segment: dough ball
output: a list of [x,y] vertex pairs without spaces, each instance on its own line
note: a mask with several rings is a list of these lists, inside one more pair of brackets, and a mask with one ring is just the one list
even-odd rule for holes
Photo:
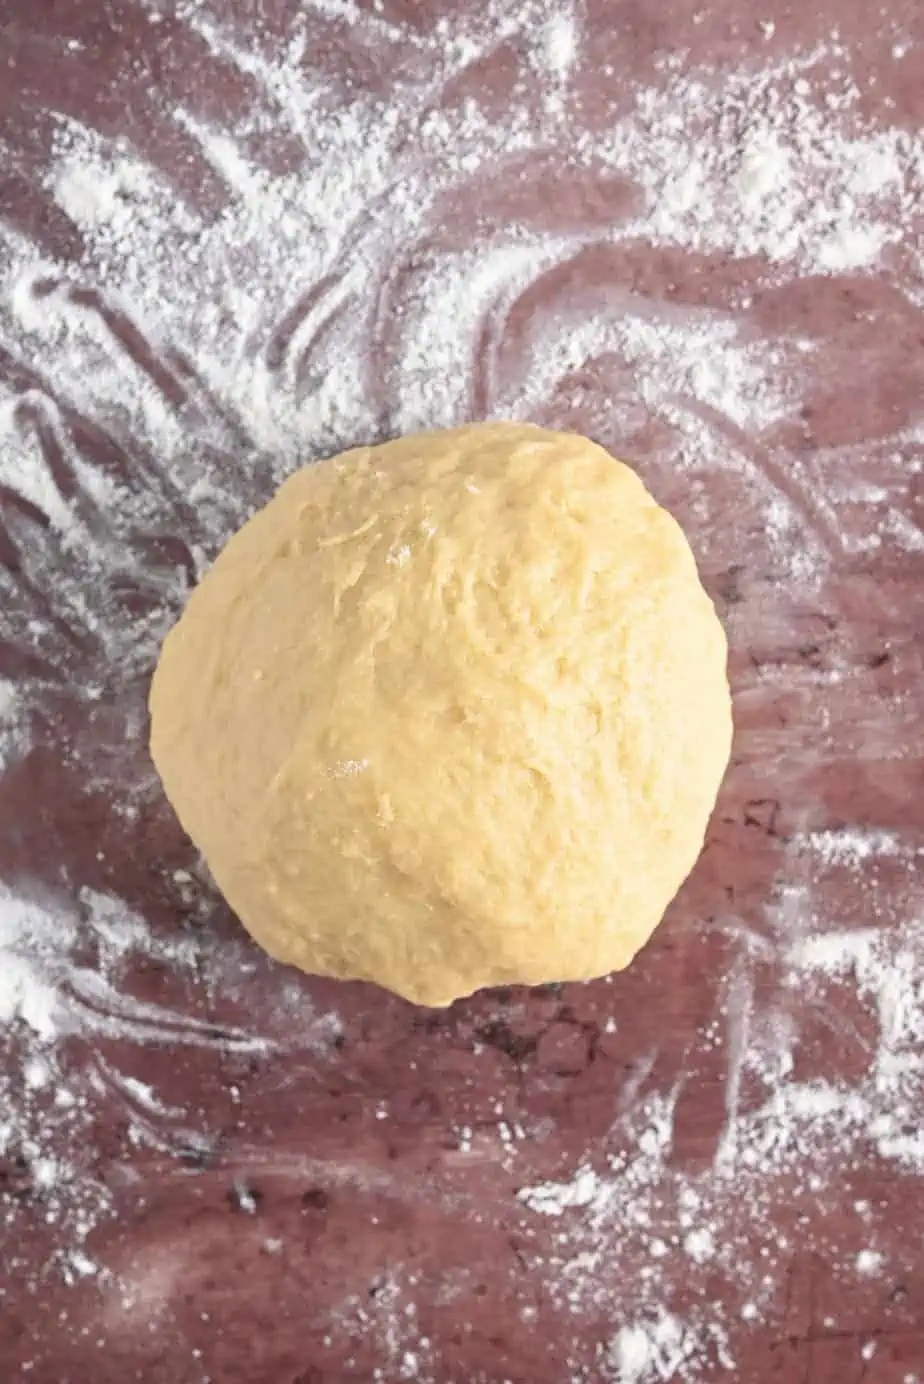
[[165,642],[151,692],[152,754],[176,811],[244,925],[271,955],[310,972],[373,981],[420,1004],[442,1006],[483,986],[590,978],[625,967],[651,934],[697,857],[730,750],[732,728],[724,634],[681,530],[630,470],[587,439],[514,424],[485,424],[429,433],[351,452],[301,470],[227,544]]

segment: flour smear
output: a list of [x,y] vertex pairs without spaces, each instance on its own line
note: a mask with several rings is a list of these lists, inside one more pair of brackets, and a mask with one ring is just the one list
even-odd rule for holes
[[[924,141],[883,117],[871,123],[841,40],[781,56],[759,28],[756,56],[736,68],[691,68],[669,57],[642,81],[611,71],[619,99],[592,117],[580,98],[594,57],[581,6],[541,1],[442,19],[427,33],[340,0],[309,6],[283,42],[222,23],[205,2],[176,7],[210,63],[235,72],[249,95],[223,120],[156,90],[162,115],[195,153],[202,176],[176,180],[133,142],[59,115],[41,193],[80,237],[81,255],[57,259],[10,225],[0,225],[0,494],[5,527],[0,642],[21,655],[0,677],[0,771],[15,775],[37,747],[57,747],[81,790],[107,801],[113,841],[159,799],[142,747],[145,688],[159,642],[193,583],[226,538],[295,466],[360,441],[482,417],[509,416],[588,431],[635,462],[682,520],[713,587],[731,570],[760,569],[766,584],[726,615],[733,651],[785,642],[806,610],[835,610],[832,582],[858,552],[919,554],[924,541],[908,504],[924,436],[909,425],[875,442],[877,485],[852,480],[865,449],[833,443],[815,464],[787,449],[823,349],[816,337],[751,313],[759,295],[810,280],[873,278],[885,263],[909,305],[920,304]],[[524,1171],[514,1208],[527,1225],[555,1223],[554,1252],[543,1266],[553,1301],[572,1314],[618,1302],[596,1376],[613,1384],[695,1379],[734,1360],[734,1332],[755,1323],[778,1294],[799,1226],[779,1230],[780,1205],[833,1195],[845,1169],[878,1157],[905,1173],[924,1173],[924,973],[920,873],[924,841],[872,822],[830,823],[812,802],[801,828],[775,840],[774,876],[746,915],[725,918],[734,956],[709,1019],[690,1042],[725,1055],[724,1118],[712,1160],[693,1174],[671,1160],[675,1112],[688,1077],[631,1105],[613,1152],[593,1151],[560,1182],[531,1178],[521,1143],[511,1157]],[[134,907],[87,884],[73,866],[58,875],[7,879],[0,893],[0,1030],[8,1041],[0,1150],[33,1186],[45,1188],[57,1247],[48,1271],[75,1282],[110,1272],[91,1239],[110,1211],[108,1191],[89,1171],[96,1119],[113,1099],[129,1110],[138,1143],[173,1154],[207,1136],[121,1067],[118,1055],[145,1045],[211,1045],[221,1052],[285,1051],[293,1026],[272,1013],[239,1028],[217,1028],[175,1000],[160,1006],[132,995],[133,964],[152,956],[182,985],[240,986],[248,953],[192,932],[168,944]],[[826,665],[740,672],[741,755],[763,765],[769,799],[798,797],[798,764],[855,752],[847,727],[866,717],[884,758],[901,755],[909,712],[864,707],[848,637]],[[794,1059],[806,1013],[837,1021],[844,994],[869,1023],[866,1059],[851,1076],[799,1076]],[[386,89],[342,82],[330,36],[344,32],[375,69],[397,74]],[[401,1378],[430,1377],[409,1317],[389,1337]],[[798,703],[785,730],[747,731],[782,686]],[[828,886],[847,874],[862,920],[830,916]],[[888,1269],[859,1211],[858,1276]],[[515,65],[504,100],[478,74],[501,52]],[[299,1042],[325,1042],[337,1020],[302,1011]],[[738,265],[713,297],[690,285]],[[767,1253],[753,1253],[754,1218],[766,1229]],[[706,1284],[725,1283],[720,1307]]]

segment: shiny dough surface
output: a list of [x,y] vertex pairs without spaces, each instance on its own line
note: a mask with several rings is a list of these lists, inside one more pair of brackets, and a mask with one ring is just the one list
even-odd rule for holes
[[483,986],[590,978],[624,967],[647,941],[698,856],[730,751],[732,728],[725,637],[680,526],[651,497],[636,474],[586,438],[500,422],[421,434],[350,452],[299,470],[226,545],[166,639],[151,691],[151,751],[175,810],[243,924],[272,956],[310,972],[373,981],[423,1005],[440,1006]]

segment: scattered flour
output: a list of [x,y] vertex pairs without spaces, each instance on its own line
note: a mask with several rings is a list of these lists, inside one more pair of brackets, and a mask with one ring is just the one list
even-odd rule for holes
[[652,1384],[677,1378],[681,1366],[690,1359],[694,1346],[684,1325],[669,1313],[662,1312],[650,1320],[631,1324],[620,1329],[611,1345],[609,1362],[617,1384]]
[[[204,1137],[181,1109],[165,1105],[152,1086],[110,1065],[99,1044],[112,1039],[126,1046],[207,1047],[225,1053],[266,1054],[292,1047],[282,1011],[273,1033],[261,1035],[157,1004],[134,995],[139,969],[152,962],[166,964],[175,974],[195,976],[206,986],[224,983],[241,969],[233,951],[220,953],[187,935],[162,939],[115,897],[84,888],[74,900],[46,894],[14,892],[0,883],[0,1029],[22,1046],[23,1062],[0,1071],[0,1170],[6,1161],[44,1203],[45,1224],[56,1228],[59,1242],[46,1267],[70,1281],[96,1273],[98,1268],[82,1247],[94,1229],[111,1213],[112,1198],[106,1184],[91,1172],[86,1162],[93,1145],[95,1111],[115,1099],[128,1123],[132,1144],[172,1154],[197,1147]],[[329,1016],[314,1016],[301,1000],[297,1041],[322,1048],[336,1030]],[[16,1203],[5,1206],[0,1196],[0,1226],[15,1224]],[[80,1043],[85,1059],[75,1065],[73,1042]],[[72,1157],[48,1151],[73,1150]]]
[[[0,346],[16,367],[0,381],[0,483],[20,577],[0,569],[0,640],[32,651],[23,677],[0,679],[0,770],[14,765],[43,734],[128,821],[158,792],[140,754],[147,678],[158,643],[192,583],[230,532],[297,463],[382,434],[502,414],[585,428],[626,446],[665,490],[683,473],[683,518],[713,575],[752,558],[777,584],[749,618],[770,646],[848,552],[887,546],[914,556],[924,539],[902,507],[910,470],[865,495],[853,550],[842,526],[858,495],[831,489],[777,444],[778,431],[800,417],[810,342],[753,326],[748,291],[721,307],[673,298],[669,280],[646,289],[627,265],[636,246],[683,250],[706,265],[756,257],[766,283],[871,271],[888,260],[924,196],[924,140],[866,117],[839,43],[730,70],[684,70],[675,55],[646,84],[619,77],[621,100],[607,117],[584,123],[571,99],[590,55],[580,4],[499,5],[487,25],[447,17],[429,39],[347,2],[313,7],[359,29],[385,63],[399,47],[426,75],[397,81],[390,102],[356,89],[338,93],[337,74],[315,68],[305,25],[270,57],[195,2],[179,7],[192,33],[256,89],[250,108],[219,127],[179,102],[169,111],[224,195],[218,210],[172,182],[131,143],[60,116],[44,193],[82,237],[83,257],[65,263],[0,222]],[[848,870],[863,898],[884,864],[915,871],[924,842],[850,823],[791,839],[761,919],[730,919],[737,959],[691,1044],[728,1062],[717,1159],[693,1174],[671,1161],[686,1071],[670,1090],[633,1099],[605,1148],[561,1179],[520,1186],[517,1212],[553,1231],[549,1292],[565,1311],[610,1311],[616,1278],[636,1295],[599,1361],[608,1384],[694,1383],[711,1363],[730,1364],[725,1311],[703,1293],[721,1275],[742,1323],[760,1321],[807,1229],[800,1221],[853,1160],[877,1156],[917,1175],[924,1171],[924,947],[921,899],[877,897],[867,927],[845,926],[825,914],[821,875]],[[91,1148],[95,1114],[116,1099],[139,1145],[166,1153],[205,1137],[151,1085],[100,1056],[100,1043],[194,1045],[240,1054],[281,1050],[291,1031],[282,1011],[261,1030],[216,1025],[133,996],[134,964],[147,959],[220,986],[241,984],[242,958],[189,937],[168,943],[117,898],[79,885],[64,899],[6,883],[0,890],[0,1023],[21,1068],[0,1080],[0,1153],[42,1192],[59,1241],[53,1264],[70,1282],[106,1275],[85,1244],[111,1205],[105,1187],[53,1150]],[[801,1024],[825,1010],[830,987],[857,1003],[875,1035],[862,1073],[850,1079],[796,1073]],[[502,43],[519,45],[543,95],[535,109],[519,85],[498,115],[474,85],[457,108],[439,102]],[[428,1345],[402,1315],[399,1288],[350,1309],[385,1340],[392,1377],[425,1378]],[[749,752],[773,772],[806,754],[795,721],[776,740],[756,731]],[[254,152],[270,129],[299,153],[285,172]],[[332,1031],[292,997],[306,1045]],[[879,1250],[852,1250],[858,1276],[884,1272]],[[466,1126],[457,1153],[470,1158],[479,1142]],[[58,745],[64,720],[81,722],[82,734]],[[746,711],[764,691],[741,680]],[[509,1138],[504,1157],[518,1159],[524,1140]],[[348,759],[333,774],[363,772]],[[535,183],[555,193],[522,197]]]
[[567,77],[575,63],[579,51],[580,35],[578,20],[573,12],[563,9],[552,14],[540,30],[537,54],[540,66],[552,78],[560,81]]
[[703,72],[680,78],[663,91],[640,91],[637,102],[637,125],[615,130],[604,154],[617,168],[631,162],[635,139],[644,139],[648,153],[645,232],[661,240],[700,250],[725,249],[739,257],[762,253],[772,262],[790,262],[807,272],[841,273],[874,265],[918,205],[924,174],[920,141],[902,128],[863,130],[854,117],[861,90],[849,79],[839,88],[826,83],[821,74],[837,54],[836,43],[759,71]]
[[[903,853],[903,846],[898,836],[893,832],[868,830],[860,828],[819,831],[807,836],[805,844],[826,864],[856,866],[869,859],[885,856],[896,856]],[[912,854],[924,853],[923,846]]]
[[883,1265],[883,1255],[871,1250],[863,1250],[856,1257],[856,1271],[863,1276],[877,1275],[881,1270]]
[[21,724],[23,709],[23,700],[16,684],[8,679],[0,678],[0,773],[21,753],[28,743],[28,738]]
[[[805,916],[801,933],[791,931],[781,977],[781,994],[799,994],[800,1010],[763,1011],[772,1036],[765,1042],[753,1021],[743,1043],[728,1043],[728,1061],[739,1066],[738,1091],[746,1078],[752,1093],[747,1111],[730,1102],[719,1158],[699,1175],[672,1159],[677,1101],[686,1083],[682,1074],[673,1097],[651,1096],[634,1107],[611,1138],[620,1151],[579,1167],[569,1180],[521,1186],[518,1199],[534,1215],[562,1223],[552,1258],[553,1295],[573,1311],[602,1309],[615,1274],[635,1281],[635,1302],[649,1314],[618,1332],[608,1359],[613,1380],[671,1378],[663,1350],[671,1345],[670,1314],[689,1292],[677,1343],[697,1342],[691,1371],[676,1378],[697,1380],[702,1362],[720,1358],[731,1323],[718,1301],[703,1303],[702,1294],[720,1277],[734,1285],[741,1321],[759,1321],[776,1294],[795,1249],[844,1255],[825,1236],[813,1212],[820,1204],[840,1208],[845,1175],[874,1156],[916,1176],[924,1169],[924,1138],[916,1113],[924,1101],[924,909],[921,922],[896,927],[814,932]],[[828,1002],[817,987],[837,984],[840,1007],[848,993],[869,1017],[876,1032],[863,1075],[850,1080],[797,1076],[791,1054],[799,1038],[799,1013],[807,1020]],[[894,858],[907,855],[907,846],[896,837],[858,832],[845,852],[840,837],[833,858],[860,873],[872,851],[885,847]],[[852,1264],[860,1277],[877,1277],[887,1271],[886,1257],[869,1246],[856,1252]],[[666,1264],[685,1266],[670,1297],[665,1298]],[[861,1199],[854,1204],[862,1243],[871,1207]],[[753,1254],[755,1228],[767,1238],[760,1255]],[[785,1186],[788,1205],[784,1218],[778,1189]],[[797,857],[805,846],[797,839],[789,848]],[[652,1322],[661,1324],[662,1337],[652,1336]]]

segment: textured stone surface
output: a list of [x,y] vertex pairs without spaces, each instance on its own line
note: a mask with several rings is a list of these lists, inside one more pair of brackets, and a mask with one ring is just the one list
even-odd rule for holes
[[[437,1384],[563,1384],[620,1379],[607,1351],[620,1326],[638,1313],[639,1256],[604,1239],[597,1268],[557,1239],[572,1220],[538,1216],[515,1193],[639,1147],[630,1117],[651,1093],[674,1093],[671,1168],[689,1178],[711,1169],[727,1127],[733,1054],[722,1040],[746,934],[766,944],[750,974],[757,1008],[785,986],[768,913],[811,872],[814,916],[857,927],[907,916],[917,895],[903,863],[879,861],[875,909],[849,870],[806,864],[792,845],[800,833],[861,826],[924,842],[923,560],[920,548],[876,540],[863,505],[832,515],[826,501],[843,467],[856,487],[904,472],[903,514],[924,522],[920,434],[924,320],[906,291],[899,250],[872,273],[784,277],[761,261],[637,242],[614,250],[602,243],[532,284],[478,348],[515,376],[544,294],[554,312],[594,294],[631,291],[670,308],[742,309],[746,330],[777,342],[808,338],[799,406],[751,451],[830,557],[824,579],[807,594],[783,580],[767,542],[767,521],[738,470],[713,469],[695,497],[687,474],[658,459],[665,423],[623,396],[619,362],[599,360],[548,390],[534,421],[581,428],[633,459],[689,530],[729,633],[738,730],[735,756],[700,865],[653,942],[628,973],[597,984],[484,994],[432,1015],[369,988],[293,977],[258,954],[201,880],[190,899],[171,874],[194,863],[150,776],[140,721],[129,735],[120,708],[140,706],[149,665],[115,672],[91,708],[68,693],[98,667],[91,638],[70,638],[57,689],[36,700],[31,749],[0,777],[0,878],[109,891],[142,914],[166,953],[127,959],[119,991],[210,1024],[207,1046],[138,1043],[117,1032],[67,1038],[60,1060],[68,1072],[113,1070],[155,1089],[165,1110],[145,1139],[115,1086],[92,1087],[87,1125],[60,1150],[112,1198],[85,1245],[98,1270],[70,1284],[42,1266],[62,1236],[15,1140],[0,1157],[0,1375],[11,1384],[316,1384],[417,1378]],[[904,1384],[924,1372],[924,1263],[914,1229],[924,1218],[924,1181],[860,1151],[845,1159],[842,1184],[810,1185],[817,1149],[768,1182],[759,1210],[727,1194],[722,1225],[749,1267],[767,1250],[770,1284],[757,1322],[743,1321],[733,1274],[687,1281],[683,1255],[669,1247],[663,1297],[684,1321],[715,1301],[736,1367],[730,1377],[713,1348],[676,1378],[812,1384]],[[123,0],[5,1],[0,12],[0,216],[64,264],[82,264],[87,246],[42,183],[60,113],[130,140],[202,210],[220,215],[228,187],[170,111],[170,97],[227,126],[256,100],[251,81],[176,18],[153,24],[150,8]],[[653,80],[673,53],[683,65],[761,63],[839,36],[859,84],[858,112],[915,131],[924,120],[924,26],[915,0],[792,6],[777,0],[650,4],[585,0],[579,92],[582,127],[605,121],[620,80]],[[854,1081],[876,1041],[867,1011],[835,985],[825,1001],[792,999],[795,1073]],[[339,7],[318,5],[316,43],[335,80],[392,99],[388,63]],[[502,111],[517,62],[515,43],[499,44],[437,98],[447,110],[472,91]],[[430,43],[440,14],[458,20],[457,4],[388,1],[354,6]],[[581,181],[568,191],[581,226],[605,225],[635,203],[632,185],[608,187],[600,204]],[[222,3],[268,45],[290,34],[296,5]],[[390,431],[388,354],[395,314],[372,356],[382,435]],[[264,161],[298,165],[287,131],[270,127],[253,138]],[[24,681],[33,655],[14,638],[0,644],[0,674]],[[176,508],[153,537],[185,554],[196,538]],[[3,350],[0,377],[22,400],[42,384]],[[130,814],[112,811],[113,763],[123,778],[147,785]],[[477,243],[464,192],[439,229]],[[529,217],[551,216],[547,177],[520,188]],[[131,449],[113,457],[99,433],[83,439],[90,461],[119,471]],[[402,70],[409,82],[427,79],[427,50],[408,43]],[[4,1036],[4,1063],[18,1081],[26,1034]],[[883,1271],[859,1277],[848,1266],[873,1243]],[[269,1050],[233,1050],[236,1030],[269,1036]],[[652,1237],[678,1233],[672,1213],[655,1208]],[[178,939],[189,940],[196,963],[183,970],[171,960]],[[488,371],[471,401],[474,415],[491,409]],[[569,1274],[596,1287],[572,1303]],[[7,546],[0,556],[16,582],[22,567]],[[55,582],[34,598],[55,612]]]

